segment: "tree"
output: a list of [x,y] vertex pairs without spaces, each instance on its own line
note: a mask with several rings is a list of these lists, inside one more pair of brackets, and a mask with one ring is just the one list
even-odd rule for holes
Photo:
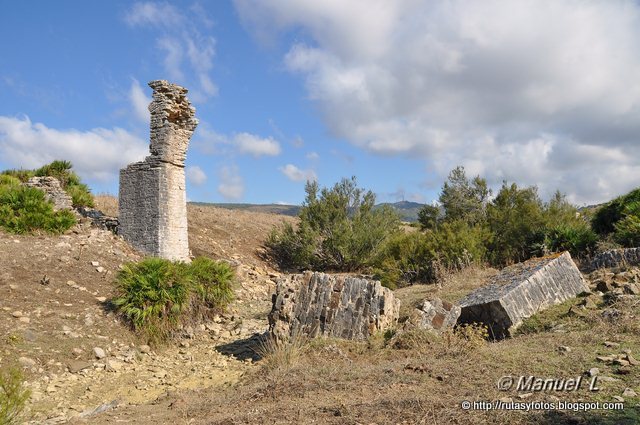
[[536,187],[520,188],[514,183],[510,185],[505,181],[496,197],[487,209],[487,223],[492,235],[492,240],[490,244],[490,249],[492,262],[497,265],[509,264],[525,260],[531,257],[536,245],[544,242],[544,235],[545,225],[543,205],[538,195]]
[[306,199],[299,214],[300,224],[294,231],[293,226],[285,224],[273,231],[266,243],[267,248],[282,268],[346,271],[361,270],[369,265],[384,243],[399,227],[399,217],[389,206],[375,208],[375,195],[358,187],[354,176],[350,179],[343,179],[332,187],[320,190],[317,182],[307,182],[305,187]]
[[486,180],[477,176],[470,180],[466,177],[465,168],[459,165],[449,173],[448,180],[444,184],[439,199],[445,211],[445,220],[450,221],[461,220],[471,225],[477,224],[483,221],[485,216],[485,210],[491,191],[488,187]]
[[440,219],[440,207],[433,205],[427,205],[422,206],[418,213],[418,222],[420,223],[422,230],[436,230]]

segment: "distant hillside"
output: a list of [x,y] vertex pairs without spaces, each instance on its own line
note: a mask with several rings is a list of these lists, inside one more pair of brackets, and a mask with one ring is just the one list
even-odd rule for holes
[[[302,206],[296,205],[266,204],[232,203],[213,203],[191,202],[191,204],[198,205],[211,206],[228,209],[277,214],[292,216],[297,216]],[[394,203],[383,203],[376,205],[376,209],[384,205],[388,205],[397,211],[403,221],[410,222],[416,222],[418,217],[418,213],[423,204],[407,201],[402,201]]]

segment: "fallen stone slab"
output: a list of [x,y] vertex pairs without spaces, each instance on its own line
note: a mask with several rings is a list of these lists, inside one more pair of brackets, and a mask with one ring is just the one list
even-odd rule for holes
[[589,290],[586,282],[567,251],[561,254],[534,259],[505,268],[485,286],[478,289],[460,300],[461,313],[457,324],[479,323],[487,326],[489,333],[493,338],[500,339],[508,336],[527,318],[549,307],[563,302]]
[[400,301],[395,299],[393,292],[387,288],[381,286],[380,282],[357,277],[333,275],[315,272],[283,276],[278,280],[275,293],[272,298],[272,309],[269,315],[270,334],[278,340],[286,340],[295,335],[334,337],[348,339],[365,339],[376,332],[386,330],[396,325],[399,315]]
[[608,268],[624,266],[636,266],[640,265],[640,247],[634,248],[626,248],[610,250],[599,253],[593,259],[591,263],[591,267],[593,270],[603,268]]
[[417,327],[423,329],[439,332],[448,329],[452,329],[456,324],[461,312],[461,307],[437,298],[429,300],[424,300],[417,309],[418,317]]

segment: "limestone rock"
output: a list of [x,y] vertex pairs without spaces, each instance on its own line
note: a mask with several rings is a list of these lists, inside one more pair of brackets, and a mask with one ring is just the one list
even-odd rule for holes
[[331,275],[322,273],[305,272],[307,273],[285,276],[278,280],[275,293],[272,298],[272,309],[269,315],[270,332],[276,339],[285,340],[294,335],[300,334],[312,337],[323,336],[350,339],[364,339],[376,332],[388,329],[396,324],[399,314],[400,301],[395,299],[392,291],[381,286],[380,282],[356,277]]
[[424,300],[418,308],[419,321],[416,325],[420,328],[436,331],[440,331],[454,327],[461,313],[461,308],[458,306],[438,298],[435,298],[431,300]]
[[136,248],[148,254],[172,260],[189,261],[185,180],[185,163],[187,148],[192,134],[196,127],[195,111],[186,96],[187,89],[163,80],[158,80],[148,83],[153,89],[153,100],[149,106],[151,117],[151,132],[150,155],[144,161],[131,164],[120,171],[119,210],[119,222],[118,233]]
[[97,359],[102,359],[107,356],[106,355],[105,351],[100,347],[94,347],[93,350],[94,354]]
[[32,177],[24,184],[29,187],[33,187],[42,190],[45,194],[45,199],[52,202],[54,211],[63,210],[72,210],[72,199],[62,187],[59,180],[54,177],[47,176],[43,177]]
[[568,299],[588,290],[587,284],[568,253],[563,254],[534,259],[505,268],[486,285],[468,295],[459,302],[462,310],[458,323],[481,323],[487,325],[490,333],[494,338],[505,338],[527,318],[553,305],[561,303]]

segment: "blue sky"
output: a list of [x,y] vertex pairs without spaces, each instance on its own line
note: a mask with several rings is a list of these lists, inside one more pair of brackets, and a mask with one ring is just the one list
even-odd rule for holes
[[200,122],[190,146],[187,160],[188,198],[208,202],[301,203],[305,179],[316,179],[325,187],[354,174],[362,186],[376,191],[379,201],[413,200],[427,203],[435,198],[449,170],[463,164],[471,175],[482,174],[496,189],[504,179],[538,187],[544,198],[559,188],[578,204],[601,202],[640,185],[640,8],[635,1],[489,0],[481,4],[468,0],[422,2],[417,0],[317,1],[270,0],[137,2],[125,1],[0,2],[0,151],[0,168],[32,168],[57,158],[70,159],[95,192],[117,193],[117,169],[147,155],[149,81],[163,78],[187,87]]

